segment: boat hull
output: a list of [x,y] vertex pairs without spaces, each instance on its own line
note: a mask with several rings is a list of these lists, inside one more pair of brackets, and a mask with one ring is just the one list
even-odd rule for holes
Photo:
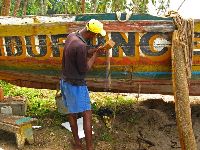
[[[120,21],[115,18],[115,14],[109,14],[108,16],[105,14],[93,14],[89,15],[84,15],[76,16],[75,21],[63,22],[58,22],[38,23],[14,25],[0,25],[0,79],[16,85],[34,88],[57,89],[59,88],[62,55],[65,39],[68,34],[84,27],[88,19],[95,18],[101,20],[105,27],[107,34],[104,38],[99,38],[92,41],[94,45],[99,44],[103,44],[111,38],[116,44],[113,49],[111,49],[106,53],[101,53],[96,60],[93,68],[87,75],[87,83],[90,90],[95,91],[129,92],[133,93],[137,92],[144,93],[173,94],[171,76],[171,42],[172,34],[175,29],[172,18],[163,18],[146,15],[134,15],[127,21]],[[194,50],[192,73],[192,77],[190,83],[190,95],[200,95],[200,90],[198,90],[200,83],[200,21],[195,19]]]

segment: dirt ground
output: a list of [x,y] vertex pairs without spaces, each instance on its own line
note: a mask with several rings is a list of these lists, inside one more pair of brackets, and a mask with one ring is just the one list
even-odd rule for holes
[[[148,99],[149,97],[131,106],[121,106],[115,117],[112,121],[112,128],[110,129],[107,128],[102,120],[96,116],[93,117],[93,121],[94,139],[95,150],[181,150],[180,146],[179,141],[176,123],[175,110],[173,101],[163,100],[163,97],[157,98]],[[61,126],[55,126],[51,125],[50,119],[46,118],[46,124],[42,128],[38,129],[34,129],[34,135],[35,141],[33,145],[25,144],[24,150],[73,150],[71,142],[72,138],[71,133]],[[198,149],[200,149],[200,105],[198,99],[192,101],[192,115],[193,127],[196,139],[198,145]],[[16,148],[15,138],[14,134],[5,132],[0,130],[0,149],[9,150],[15,150]],[[83,141],[84,144],[84,138]]]

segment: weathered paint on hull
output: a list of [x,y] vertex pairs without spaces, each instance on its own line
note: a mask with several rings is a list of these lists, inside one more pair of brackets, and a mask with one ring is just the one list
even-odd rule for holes
[[[88,20],[91,18],[95,18],[100,19],[104,23],[107,34],[105,38],[100,38],[92,43],[105,43],[108,39],[112,39],[116,44],[114,48],[110,52],[109,56],[104,54],[100,54],[96,61],[93,69],[88,74],[87,79],[87,83],[90,89],[94,91],[104,91],[108,90],[116,92],[134,92],[149,93],[172,94],[171,71],[171,36],[174,29],[173,21],[169,18],[158,18],[151,16],[136,16],[136,19],[132,18],[132,20],[124,22],[120,22],[115,20],[109,20],[104,14],[103,18],[98,18],[100,15],[84,15],[78,17],[77,21],[64,23],[49,23],[43,24],[39,23],[26,25],[0,25],[0,79],[4,80],[17,85],[36,88],[42,88],[55,89],[59,87],[59,80],[63,47],[63,42],[68,33],[81,29],[85,24],[84,20]],[[200,95],[200,90],[198,90],[200,75],[200,21],[196,20],[195,25],[194,50],[192,79],[190,86],[190,95]],[[109,64],[107,60],[110,60]],[[108,66],[110,63],[110,69]]]

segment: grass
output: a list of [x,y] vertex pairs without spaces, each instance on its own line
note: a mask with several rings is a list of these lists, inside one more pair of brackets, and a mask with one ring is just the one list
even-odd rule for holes
[[113,138],[110,132],[104,132],[106,131],[102,132],[102,133],[99,138],[101,141],[111,142],[113,139]]
[[55,97],[56,91],[43,89],[37,89],[21,87],[10,84],[3,81],[0,81],[0,87],[2,87],[4,92],[4,95],[7,96],[16,96],[25,97],[27,101],[27,115],[30,116],[34,116],[41,117],[46,115],[52,110],[56,110]]
[[[21,96],[26,98],[27,102],[27,116],[31,116],[39,118],[42,118],[41,121],[42,123],[43,118],[47,117],[54,119],[51,121],[55,123],[53,124],[58,124],[63,121],[63,117],[62,115],[58,113],[55,101],[56,92],[55,90],[39,89],[28,88],[16,86],[5,82],[0,80],[0,87],[2,87],[4,91],[4,95],[7,96]],[[130,106],[136,102],[136,100],[132,98],[119,94],[104,92],[90,92],[90,94],[92,106],[94,113],[101,107],[103,106],[111,108],[114,112],[115,113],[119,112],[122,106]],[[107,135],[103,135],[105,136],[104,138],[106,139]]]
[[137,100],[136,99],[132,97],[124,96],[124,95],[120,93],[116,94],[118,93],[102,92],[90,92],[90,95],[93,108],[94,112],[95,112],[101,107],[108,107],[114,111],[114,113],[117,113],[122,110],[120,109],[124,106],[128,107],[131,106],[137,102]]

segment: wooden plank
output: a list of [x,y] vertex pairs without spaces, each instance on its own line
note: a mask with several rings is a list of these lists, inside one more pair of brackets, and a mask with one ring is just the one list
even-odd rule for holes
[[[65,23],[61,22],[59,23],[53,23],[37,24],[17,25],[0,25],[0,36],[21,36],[40,35],[53,35],[70,33],[79,30],[85,26],[86,22],[67,22]],[[172,21],[129,21],[125,22],[111,21],[101,21],[104,25],[105,30],[108,32],[171,32],[174,30],[174,26]]]
[[30,117],[19,116],[9,115],[0,114],[0,122],[13,125],[16,126],[20,126],[24,124],[29,123],[33,121],[35,121],[35,119]]
[[194,26],[195,24],[194,28],[195,33],[196,32],[200,32],[200,19],[196,19],[195,21],[194,19]]
[[0,36],[22,36],[39,35],[49,35],[64,34],[68,32],[68,24],[66,23],[49,23],[45,24],[36,24],[18,25],[0,25]]
[[2,122],[0,122],[0,129],[6,131],[13,133],[16,133],[19,129],[21,127],[17,126],[14,125],[10,124],[9,124]]
[[[152,80],[148,79],[141,79],[133,80],[135,79],[130,80],[122,79],[112,79],[111,85],[110,86],[109,91],[114,92],[136,93],[138,92],[139,84],[141,88],[141,93],[158,94],[167,94],[172,95],[173,93],[172,88],[172,84],[171,80],[162,80],[156,79]],[[28,87],[42,89],[50,89],[54,90],[58,88],[59,86],[59,78],[55,79],[50,83],[41,82],[37,81],[31,81],[31,80],[27,78],[27,80],[16,79],[14,80],[7,80],[7,82],[23,87]],[[95,78],[87,78],[86,80],[89,88],[89,90],[98,92],[105,91],[105,83],[106,83],[105,79]],[[200,80],[191,80],[190,83],[189,91],[191,96],[195,96],[200,95],[199,84],[200,86]],[[40,78],[42,79],[40,80],[44,79],[46,78]]]
[[173,22],[169,21],[129,21],[125,22],[111,21],[105,22],[107,21],[103,21],[104,27],[106,31],[111,32],[173,32],[174,28]]
[[8,115],[0,114],[0,122],[6,123],[14,125],[16,125],[16,120],[23,118],[22,116],[16,116]]
[[[112,83],[109,91],[119,93],[117,92],[134,93],[138,93],[139,87],[140,85],[140,93],[156,94],[173,95],[172,85],[172,81],[170,80],[113,80],[112,78]],[[105,80],[87,80],[87,84],[88,84],[90,90],[98,92],[105,91],[104,84],[105,84]],[[200,83],[200,81],[195,80],[191,80],[190,83],[189,90],[189,94],[192,96],[196,96],[200,95],[199,87]]]

